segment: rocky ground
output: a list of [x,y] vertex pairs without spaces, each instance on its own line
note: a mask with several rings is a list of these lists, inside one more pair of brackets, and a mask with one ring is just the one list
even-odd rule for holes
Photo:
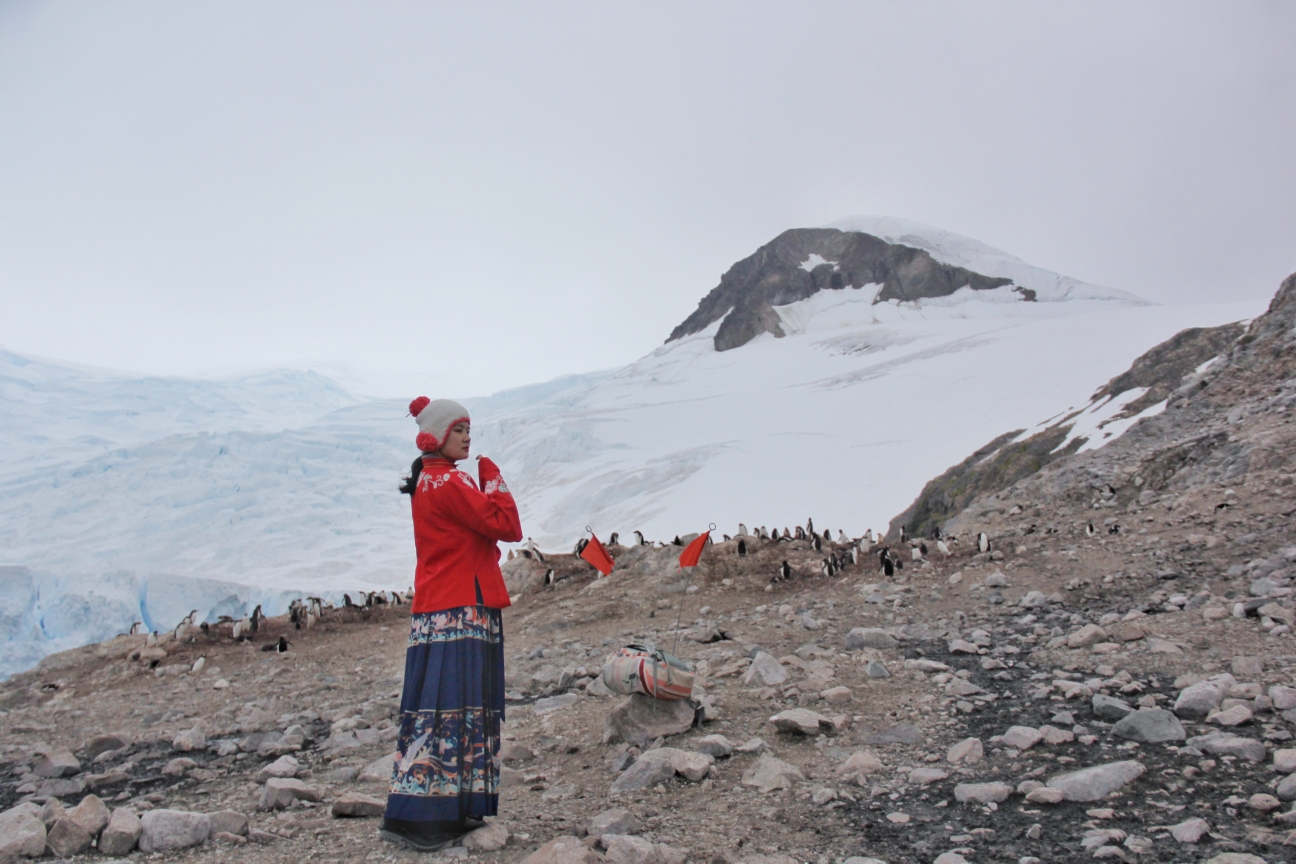
[[[689,577],[676,566],[679,547],[612,547],[617,569],[605,580],[572,555],[505,565],[515,605],[505,613],[509,698],[500,817],[437,857],[534,864],[732,864],[1068,861],[1077,860],[1276,862],[1296,859],[1296,643],[1293,637],[1296,491],[1290,406],[1296,403],[1296,279],[1288,279],[1269,314],[1254,322],[1222,361],[1189,377],[1165,410],[1101,450],[1071,455],[970,505],[948,522],[947,555],[931,539],[921,560],[895,542],[904,566],[885,578],[873,548],[851,561],[849,545],[747,540],[716,542]],[[283,618],[266,622],[251,643],[236,643],[225,628],[150,648],[135,636],[54,656],[0,687],[0,852],[102,860],[113,855],[172,861],[394,861],[423,857],[379,841],[377,829],[395,729],[407,622],[406,609],[331,610],[312,631],[295,631]],[[650,641],[696,664],[696,707],[610,695],[597,676],[608,653],[631,641]],[[833,552],[848,559],[840,574],[821,576],[822,560]],[[292,642],[285,654],[260,650],[283,634]],[[992,548],[977,552],[976,534],[985,531]],[[793,577],[770,581],[785,560]]]

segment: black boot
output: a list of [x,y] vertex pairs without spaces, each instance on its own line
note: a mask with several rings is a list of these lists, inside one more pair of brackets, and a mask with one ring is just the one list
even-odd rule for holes
[[409,821],[384,818],[379,834],[383,839],[425,852],[436,851],[456,841],[465,832],[458,821]]

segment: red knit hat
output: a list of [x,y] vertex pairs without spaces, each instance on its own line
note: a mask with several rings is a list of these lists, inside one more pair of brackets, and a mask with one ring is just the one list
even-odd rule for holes
[[456,424],[462,422],[471,423],[467,409],[453,400],[443,399],[433,401],[421,395],[409,404],[409,412],[416,420],[420,431],[416,439],[416,445],[423,452],[438,451],[444,443],[451,428]]

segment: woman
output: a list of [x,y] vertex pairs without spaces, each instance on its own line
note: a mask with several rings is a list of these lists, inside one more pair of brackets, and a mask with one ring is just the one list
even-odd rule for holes
[[478,456],[479,485],[454,465],[470,455],[470,419],[467,410],[454,401],[418,398],[409,405],[420,429],[416,442],[422,453],[401,491],[411,496],[417,559],[410,639],[407,651],[397,755],[381,836],[425,852],[442,848],[498,811],[500,725],[504,714],[504,663],[501,609],[510,604],[500,570],[497,540],[516,542],[523,538],[516,504],[493,461]]

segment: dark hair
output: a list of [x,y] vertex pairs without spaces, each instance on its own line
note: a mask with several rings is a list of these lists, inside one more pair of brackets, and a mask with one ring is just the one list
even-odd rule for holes
[[422,457],[421,456],[413,461],[410,471],[410,476],[404,478],[405,481],[399,489],[401,493],[413,496],[416,489],[421,473],[423,465]]

